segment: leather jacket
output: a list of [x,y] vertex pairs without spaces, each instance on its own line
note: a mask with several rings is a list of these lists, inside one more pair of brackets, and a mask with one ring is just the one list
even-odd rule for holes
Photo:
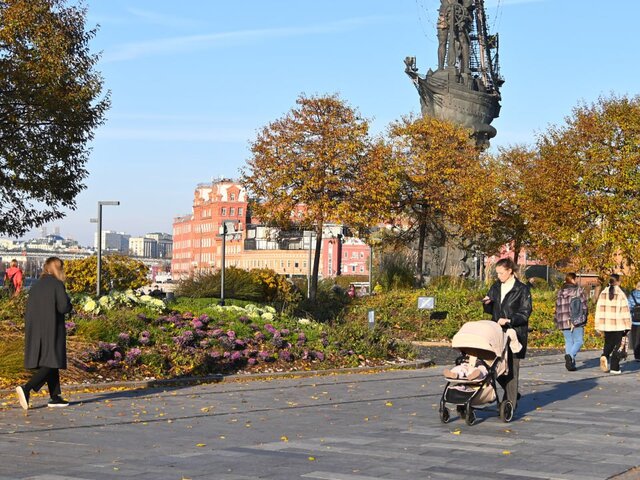
[[491,301],[483,305],[485,313],[492,314],[492,320],[497,322],[501,318],[508,318],[510,321],[510,327],[515,330],[519,341],[524,348],[514,356],[521,359],[525,358],[527,346],[528,328],[528,323],[529,317],[532,311],[532,299],[529,286],[516,279],[513,287],[505,296],[504,300],[501,303],[501,282],[498,281],[493,284],[487,294]]

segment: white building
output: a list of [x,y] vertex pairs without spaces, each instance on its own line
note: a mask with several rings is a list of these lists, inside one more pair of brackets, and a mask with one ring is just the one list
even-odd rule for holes
[[[119,252],[125,254],[129,253],[129,243],[130,235],[123,232],[117,232],[105,230],[106,231],[102,231],[102,251],[110,251]],[[97,250],[97,231],[94,235],[94,246]]]
[[157,258],[165,258],[169,259],[172,258],[172,252],[173,242],[172,235],[165,233],[158,232],[149,233],[143,236],[147,238],[154,239],[157,243]]
[[139,257],[150,258],[158,258],[158,243],[155,239],[147,237],[131,237],[129,240],[129,254],[133,256]]

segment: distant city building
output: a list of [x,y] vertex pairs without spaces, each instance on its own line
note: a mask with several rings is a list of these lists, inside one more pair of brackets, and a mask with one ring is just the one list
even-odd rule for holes
[[[131,236],[123,232],[117,232],[106,230],[102,231],[102,250],[105,251],[119,252],[125,254],[129,254],[129,240]],[[94,246],[97,250],[97,233],[94,233]]]
[[133,256],[139,257],[152,258],[158,258],[158,243],[155,239],[146,237],[130,237],[129,240],[129,254]]
[[[250,219],[247,214],[248,200],[246,191],[242,185],[234,181],[226,179],[196,186],[192,214],[174,218],[173,236],[172,277],[176,279],[187,277],[195,273],[218,270],[221,266],[222,248],[221,225],[227,224],[226,251],[226,265],[246,269],[267,268],[288,276],[306,276],[312,267],[315,250],[315,237],[311,232],[300,230],[284,231],[257,223],[257,219]],[[346,229],[340,225],[325,225],[321,251],[320,276],[331,277],[342,274],[357,275],[368,275],[369,247],[361,240],[346,237]],[[295,219],[305,207],[301,205],[292,215]],[[349,258],[343,258],[344,251]]]
[[172,258],[173,240],[172,235],[165,233],[156,232],[143,235],[147,238],[154,239],[157,243],[157,258],[169,259]]

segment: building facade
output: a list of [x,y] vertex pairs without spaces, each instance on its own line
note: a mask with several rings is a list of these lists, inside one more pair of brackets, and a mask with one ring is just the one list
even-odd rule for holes
[[[117,232],[106,230],[102,230],[102,250],[104,251],[119,252],[125,254],[125,255],[129,253],[129,240],[131,236],[123,232]],[[94,247],[96,250],[98,246],[97,235],[97,231],[94,235]]]
[[[215,271],[221,268],[223,243],[222,226],[226,224],[227,232],[225,238],[225,265],[246,269],[267,268],[287,276],[307,276],[313,267],[316,240],[313,232],[302,230],[283,231],[279,229],[253,223],[247,211],[248,203],[247,193],[242,185],[232,180],[224,179],[200,185],[195,188],[192,214],[176,217],[173,224],[173,253],[171,266],[173,279],[185,278],[196,273]],[[368,276],[369,247],[362,240],[345,237],[346,229],[340,225],[327,225],[323,232],[319,273],[320,277],[333,277],[341,274]]]

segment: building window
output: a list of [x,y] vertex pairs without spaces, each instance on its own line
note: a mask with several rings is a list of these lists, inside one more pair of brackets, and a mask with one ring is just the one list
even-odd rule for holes
[[364,271],[364,266],[360,266],[360,272],[363,273]]
[[344,258],[348,258],[348,252],[345,251],[344,254]]
[[303,261],[303,268],[307,268],[307,261],[305,261],[307,260]]
[[230,209],[230,215],[231,217],[235,216],[235,209],[236,208],[232,207]]
[[356,267],[354,266],[352,266],[352,272],[355,272],[356,271]]
[[235,193],[231,193],[230,195],[230,199],[231,201],[235,201],[236,197]]
[[243,209],[242,207],[238,207],[238,216],[241,217],[243,213]]
[[223,207],[221,210],[221,216],[225,216],[227,215],[227,211],[226,207]]
[[294,265],[295,268],[299,268],[299,263],[297,262],[295,262]]
[[360,258],[363,259],[364,257],[364,252],[360,252]]

